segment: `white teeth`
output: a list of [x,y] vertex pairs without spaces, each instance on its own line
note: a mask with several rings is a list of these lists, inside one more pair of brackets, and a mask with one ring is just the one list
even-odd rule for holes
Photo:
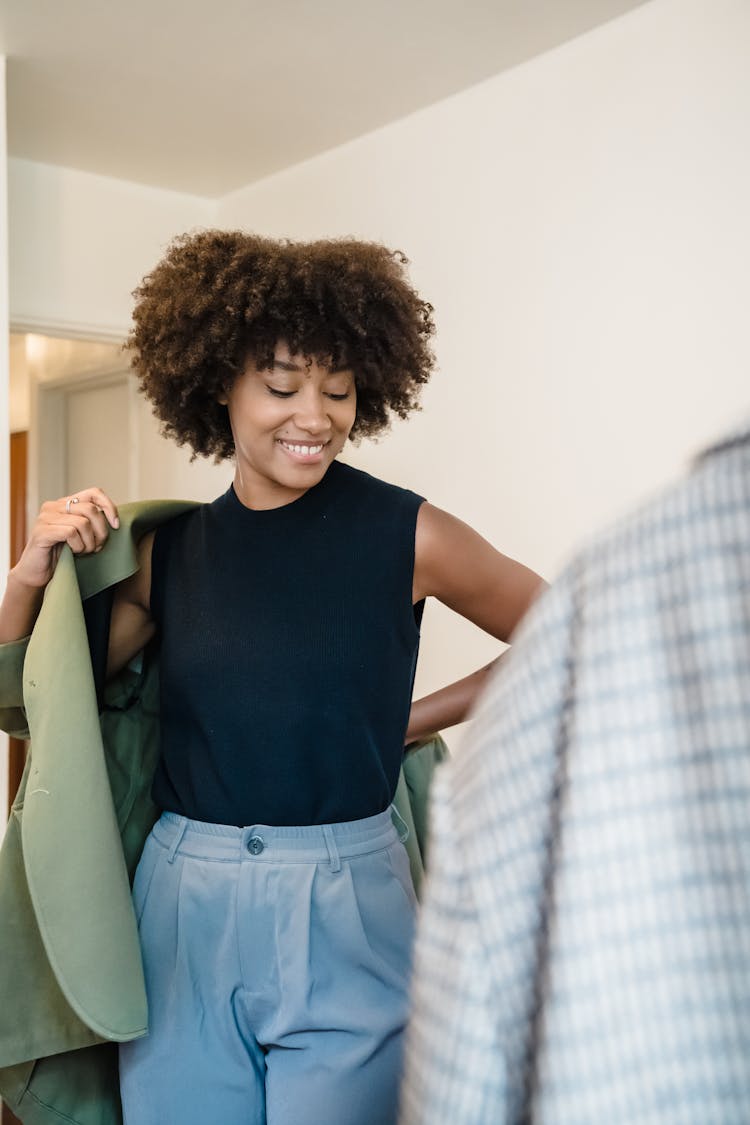
[[300,455],[316,455],[321,452],[323,448],[323,444],[312,446],[292,444],[285,442],[280,442],[284,447],[290,451]]

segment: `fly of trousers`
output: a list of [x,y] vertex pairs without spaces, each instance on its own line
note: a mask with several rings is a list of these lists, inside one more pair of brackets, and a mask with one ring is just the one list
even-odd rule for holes
[[149,837],[136,873],[133,895],[140,932],[149,1009],[149,1034],[120,1047],[120,1077],[125,1125],[332,1125],[391,1125],[396,1121],[416,903],[406,853],[387,811],[363,820],[329,825],[243,828],[199,822],[165,812]]

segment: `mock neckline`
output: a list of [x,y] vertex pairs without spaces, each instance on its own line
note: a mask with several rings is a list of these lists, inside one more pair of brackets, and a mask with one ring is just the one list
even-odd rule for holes
[[227,517],[236,523],[241,522],[245,525],[263,523],[281,523],[298,518],[301,514],[314,511],[321,506],[331,489],[341,477],[343,465],[335,459],[321,480],[294,500],[276,507],[264,509],[255,509],[245,506],[237,495],[232,481],[227,491],[214,502],[212,506],[218,513]]

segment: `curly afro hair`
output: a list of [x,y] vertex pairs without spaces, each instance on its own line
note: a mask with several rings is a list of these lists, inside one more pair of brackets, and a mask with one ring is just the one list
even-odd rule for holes
[[282,339],[292,352],[331,368],[351,367],[357,390],[357,413],[351,437],[372,436],[388,428],[392,414],[402,418],[418,407],[419,392],[430,376],[435,361],[429,342],[434,330],[431,305],[420,299],[405,275],[406,257],[377,244],[352,240],[327,240],[306,243],[274,240],[239,231],[210,230],[177,237],[165,256],[135,291],[134,327],[127,342],[142,390],[150,400],[166,435],[191,446],[195,454],[222,460],[233,456],[234,446],[226,408],[216,399],[240,375],[251,358],[261,370],[272,365],[275,346]]

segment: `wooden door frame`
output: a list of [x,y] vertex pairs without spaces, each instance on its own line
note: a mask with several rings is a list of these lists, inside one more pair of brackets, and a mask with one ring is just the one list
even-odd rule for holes
[[[26,541],[27,483],[27,469],[28,431],[19,431],[10,435],[10,563],[12,567],[20,556]],[[8,744],[8,804],[7,815],[10,816],[10,807],[19,786],[25,762],[26,743],[9,737]],[[19,1120],[5,1104],[1,1110],[2,1125],[22,1125]]]
[[[26,541],[28,430],[10,434],[10,490],[11,494],[10,517],[10,567],[14,565],[20,556]],[[25,742],[10,737],[8,755],[8,814],[20,782],[25,762]]]

